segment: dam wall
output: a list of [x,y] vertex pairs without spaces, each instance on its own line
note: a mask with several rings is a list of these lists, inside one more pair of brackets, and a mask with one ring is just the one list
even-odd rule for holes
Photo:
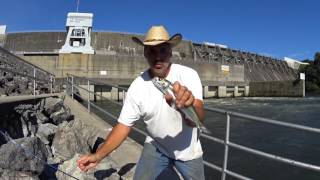
[[0,34],[0,47],[3,47],[4,46],[5,36],[4,34]]
[[[136,44],[130,39],[134,34],[107,32],[92,32],[91,37],[91,45],[95,51],[95,55],[77,54],[58,54],[59,50],[64,43],[67,34],[63,32],[30,32],[28,33],[11,33],[7,34],[4,46],[5,48],[30,62],[35,64],[56,75],[57,78],[64,78],[69,73],[79,76],[83,76],[104,82],[121,85],[129,85],[133,79],[146,69],[148,65],[143,55],[143,47]],[[233,49],[194,43],[190,41],[183,41],[173,48],[173,55],[172,60],[174,63],[181,64],[191,67],[197,71],[202,81],[204,93],[206,97],[225,97],[241,95],[254,96],[264,96],[264,90],[259,95],[259,90],[250,92],[257,83],[250,82],[277,82],[278,84],[296,81],[298,77],[298,72],[292,69],[283,61],[277,59],[256,54]],[[301,93],[293,93],[289,89],[286,96],[293,96],[297,94],[301,94],[303,86],[290,87]],[[272,94],[276,96],[281,96],[285,93],[279,91],[279,95],[276,88]],[[144,37],[140,35],[134,35],[142,38]]]
[[285,96],[298,97],[304,97],[305,95],[305,91],[301,91],[300,89],[305,86],[304,81],[300,80],[301,81],[297,80],[298,81],[273,81],[267,82],[269,81],[261,82],[251,82],[249,83],[250,91],[250,96],[257,97],[281,97]]
[[38,54],[48,52],[52,53],[55,52],[57,53],[58,51],[64,44],[66,36],[66,32],[23,32],[21,33],[10,33],[6,35],[5,44],[4,43],[4,48],[10,51],[14,51],[16,54],[20,54],[25,52],[30,53],[37,52]]
[[[55,54],[61,47],[65,38],[65,34],[57,32],[40,32],[36,33],[18,33],[8,34],[5,48],[17,54],[27,60],[42,67],[47,70],[54,73],[58,77],[64,77],[66,73],[75,73],[82,76],[104,78],[99,75],[100,71],[107,71],[107,78],[127,78],[132,79],[138,75],[148,67],[148,65],[143,55],[143,48],[131,41],[132,35],[128,34],[101,32],[92,33],[92,45],[97,53],[93,55],[71,54]],[[223,75],[220,67],[222,63],[216,62],[195,61],[192,57],[193,55],[190,41],[184,41],[176,46],[173,51],[173,62],[189,66],[197,70],[204,84],[209,85],[219,85],[222,81],[231,83],[238,82],[244,82],[244,66],[240,64],[235,64],[230,66],[230,71],[227,75]],[[32,44],[38,39],[43,39],[36,45]],[[19,45],[15,45],[15,42],[19,42]],[[51,45],[51,49],[47,47]],[[42,40],[47,38],[49,40]]]

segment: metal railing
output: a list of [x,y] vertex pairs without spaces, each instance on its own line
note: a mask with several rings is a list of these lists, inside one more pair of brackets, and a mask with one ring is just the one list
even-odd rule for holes
[[[225,138],[221,139],[205,134],[201,134],[201,137],[220,144],[224,145],[224,155],[223,166],[219,167],[218,165],[208,162],[204,160],[204,165],[210,168],[221,172],[221,180],[225,180],[227,175],[231,176],[238,179],[244,180],[248,180],[253,179],[232,171],[228,170],[228,165],[229,147],[237,149],[244,152],[269,159],[287,164],[298,167],[315,171],[320,173],[320,166],[302,162],[268,153],[255,149],[231,142],[229,138],[230,134],[230,127],[231,117],[243,118],[247,120],[261,122],[278,126],[309,132],[316,133],[320,134],[320,129],[291,123],[283,122],[271,119],[259,117],[241,113],[224,110],[222,109],[205,107],[205,110],[216,113],[221,114],[226,116],[226,127]],[[74,76],[69,74],[69,76],[67,79],[67,84],[71,85],[72,95],[73,99],[73,87],[81,88],[89,94],[94,94],[98,96],[104,97],[94,92],[84,88],[78,85],[74,84]],[[117,120],[117,117],[108,112],[102,108],[90,102],[90,99],[88,99],[88,112],[90,112],[90,106],[92,106],[110,117],[114,120]],[[100,84],[100,85],[104,84],[107,86],[111,86],[116,87],[124,91],[128,89],[121,87],[99,82],[95,82]],[[147,133],[135,127],[133,129],[147,137]],[[77,77],[79,78],[83,78],[87,80],[89,85],[90,79],[83,77]],[[121,105],[121,104],[111,100],[108,101]],[[90,97],[90,95],[87,96]]]
[[50,93],[53,93],[53,85],[55,80],[55,76],[51,73],[26,61],[23,59],[11,53],[5,49],[1,48],[0,49],[0,71],[2,71],[10,73],[33,80],[33,94],[35,97],[36,93],[36,87],[38,83],[46,84],[50,85]]
[[37,78],[36,75],[37,70],[35,67],[33,70],[33,75],[30,75],[26,73],[21,73],[17,71],[12,70],[8,68],[4,68],[0,67],[0,71],[8,72],[13,74],[21,76],[21,77],[25,77],[29,79],[32,79],[33,83],[33,94],[35,97],[36,93],[36,88],[38,83],[46,84],[50,84],[50,91],[51,95],[53,92],[53,88],[55,80],[54,75],[50,75],[50,79],[49,81],[45,79]]

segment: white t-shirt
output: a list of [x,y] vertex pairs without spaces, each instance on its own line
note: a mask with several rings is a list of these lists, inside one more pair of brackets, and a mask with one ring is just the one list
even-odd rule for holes
[[[178,160],[186,161],[198,158],[203,154],[200,141],[197,137],[197,128],[189,127],[182,118],[181,114],[174,108],[169,105],[166,101],[163,94],[153,85],[148,70],[133,81],[128,90],[125,100],[118,122],[131,127],[139,119],[143,120],[146,125],[146,128],[149,135],[146,139],[146,142],[154,144],[160,151],[169,157]],[[202,87],[200,79],[196,71],[188,67],[176,64],[172,64],[169,73],[166,78],[173,83],[176,81],[185,86],[190,90],[196,99],[202,100]]]

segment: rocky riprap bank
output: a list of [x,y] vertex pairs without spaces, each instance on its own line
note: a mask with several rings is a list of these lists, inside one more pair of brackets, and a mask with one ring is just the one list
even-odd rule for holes
[[28,79],[24,77],[16,77],[11,73],[0,71],[1,74],[0,79],[0,95],[3,96],[8,96],[22,94],[32,94],[33,88],[33,82]]
[[131,179],[134,171],[134,164],[129,162],[126,166],[120,167],[109,157],[105,158],[94,170],[84,173],[79,170],[76,165],[76,160],[79,158],[80,154],[84,154],[94,152],[103,141],[102,137],[98,137],[97,129],[93,126],[89,126],[81,121],[70,113],[70,109],[64,105],[64,97],[50,97],[37,100],[36,99],[0,104],[0,113],[1,117],[0,126],[0,179],[75,179],[70,176],[80,179]]
[[[33,90],[34,83],[32,79],[30,78],[15,75],[14,73],[7,72],[0,70],[0,96],[6,96],[25,95],[29,95],[33,94],[34,88]],[[42,82],[37,82],[36,89],[36,94],[48,93],[50,90],[49,84],[41,83]],[[2,67],[1,65],[0,63],[0,67]]]

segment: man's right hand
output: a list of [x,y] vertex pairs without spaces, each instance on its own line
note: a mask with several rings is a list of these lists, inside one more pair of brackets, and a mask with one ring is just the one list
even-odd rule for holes
[[127,126],[121,123],[118,123],[107,136],[105,142],[98,148],[96,153],[92,154],[88,154],[81,157],[77,162],[78,167],[83,171],[87,172],[86,171],[96,166],[102,159],[108,155],[120,145],[125,139],[128,135],[131,129],[131,126]]
[[77,161],[78,168],[79,167],[82,171],[86,172],[90,169],[96,166],[97,166],[97,165],[100,161],[97,155],[95,154],[88,154],[83,156],[78,160]]

